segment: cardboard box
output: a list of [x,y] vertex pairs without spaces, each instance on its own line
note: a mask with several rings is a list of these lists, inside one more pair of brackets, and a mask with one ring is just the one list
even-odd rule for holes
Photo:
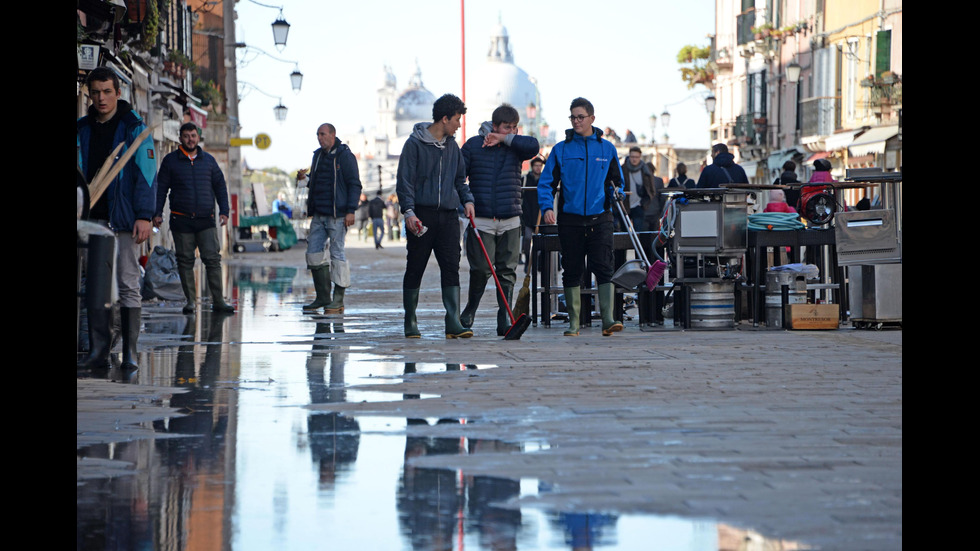
[[789,304],[789,328],[797,330],[839,329],[839,304]]

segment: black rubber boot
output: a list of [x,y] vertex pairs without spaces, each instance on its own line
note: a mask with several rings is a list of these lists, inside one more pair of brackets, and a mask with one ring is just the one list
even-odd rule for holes
[[445,321],[446,339],[462,338],[468,338],[473,336],[473,331],[462,326],[460,322],[459,309],[460,287],[442,287],[442,299],[446,310]]
[[505,283],[500,285],[507,300],[506,306],[499,291],[496,293],[498,306],[497,317],[497,335],[502,337],[506,335],[511,326],[511,320],[510,315],[507,310],[507,305],[509,305],[511,301],[513,286]]
[[114,256],[114,244],[115,238],[112,236],[90,235],[87,256],[85,301],[88,319],[89,351],[88,357],[77,364],[77,369],[100,369],[109,367],[109,355],[112,343],[111,336],[111,291]]
[[225,302],[223,295],[223,287],[222,274],[220,268],[206,269],[208,287],[212,300],[212,311],[220,313],[232,313],[235,311],[233,306]]
[[316,294],[315,300],[311,303],[303,306],[303,312],[314,312],[320,308],[329,305],[331,298],[330,294],[331,288],[329,264],[322,266],[310,267]]
[[179,268],[179,275],[183,292],[186,300],[186,304],[182,309],[182,313],[187,314],[195,313],[196,303],[196,290],[195,273],[192,265],[189,269],[185,268]]
[[463,327],[467,328],[471,328],[475,319],[475,314],[477,310],[483,294],[486,281],[482,287],[475,285],[471,278],[468,293],[468,301],[460,315],[460,322]]
[[419,289],[403,289],[403,304],[405,312],[404,330],[406,338],[421,338],[417,323],[416,311],[419,297]]
[[124,307],[120,310],[121,314],[122,336],[123,345],[121,370],[136,370],[139,368],[138,363],[138,340],[141,324],[141,308],[130,308]]

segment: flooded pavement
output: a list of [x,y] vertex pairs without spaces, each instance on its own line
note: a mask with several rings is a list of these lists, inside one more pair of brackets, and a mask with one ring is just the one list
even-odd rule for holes
[[[757,346],[732,338],[736,333],[662,332],[690,341],[668,351],[634,327],[612,346],[596,335],[566,345],[560,326],[531,328],[522,339],[505,345],[493,335],[493,315],[478,317],[477,338],[447,342],[440,333],[442,311],[437,287],[420,301],[421,341],[402,338],[398,268],[405,252],[384,258],[354,249],[355,281],[345,316],[303,315],[300,306],[311,298],[312,282],[302,266],[228,264],[236,315],[181,315],[179,305],[146,305],[139,372],[79,373],[77,549],[543,549],[901,549],[901,340],[856,334],[834,337],[860,349],[877,348],[877,359],[852,361],[852,369],[889,371],[870,380],[854,374],[842,385],[838,373],[780,367],[767,359],[772,341],[790,333],[771,334]],[[739,373],[717,373],[687,356],[716,347],[739,355]],[[846,396],[821,426],[801,395],[831,401]],[[774,388],[765,389],[761,378],[765,369],[782,372]],[[877,395],[855,405],[855,393],[876,390]],[[788,401],[767,399],[767,392],[786,393]],[[872,418],[865,426],[851,418],[860,413]],[[888,370],[897,353],[898,370]]]

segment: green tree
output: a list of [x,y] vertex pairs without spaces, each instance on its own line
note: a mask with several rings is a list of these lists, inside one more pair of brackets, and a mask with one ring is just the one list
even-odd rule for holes
[[682,80],[687,83],[689,89],[694,88],[695,85],[700,84],[708,86],[714,81],[716,70],[716,65],[711,59],[711,50],[710,46],[701,47],[694,45],[686,45],[678,52],[677,59],[678,63],[682,65],[680,69]]

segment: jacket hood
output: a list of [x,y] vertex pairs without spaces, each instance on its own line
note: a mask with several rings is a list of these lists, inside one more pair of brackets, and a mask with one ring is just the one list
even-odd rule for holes
[[479,135],[484,138],[488,135],[493,132],[493,126],[491,121],[484,121],[481,125],[479,131]]
[[[593,132],[593,135],[588,137],[601,141],[601,137],[603,133],[601,129],[593,126],[592,128]],[[576,135],[574,129],[567,129],[565,132],[566,136],[565,141],[571,141]]]
[[323,151],[323,148],[321,147],[314,150],[314,154],[318,152],[322,151],[328,155],[335,155],[339,153],[343,148],[347,147],[340,139],[335,137],[335,140],[332,148],[328,151]]
[[717,154],[715,157],[712,164],[716,164],[720,166],[727,167],[731,167],[734,163],[734,155],[729,152],[726,152]]
[[[117,101],[117,109],[113,118],[117,119],[121,119],[128,114],[133,113],[133,108],[131,104],[125,100],[121,99]],[[98,114],[95,109],[94,105],[89,105],[87,112],[88,116],[94,120],[96,120]]]
[[429,127],[434,123],[430,122],[419,122],[414,125],[412,135],[413,136],[421,141],[425,144],[432,145],[441,149],[446,147],[446,141],[450,136],[446,136],[441,140],[436,140],[429,131]]

